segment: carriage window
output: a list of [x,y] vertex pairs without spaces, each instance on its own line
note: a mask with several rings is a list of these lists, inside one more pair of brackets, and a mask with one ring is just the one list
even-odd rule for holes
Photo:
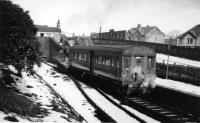
[[138,66],[142,66],[142,57],[136,57],[136,65]]
[[89,55],[90,54],[86,53],[86,60],[88,63],[89,59]]
[[97,56],[96,59],[96,63],[98,64],[102,64],[102,56]]
[[84,55],[85,54],[81,53],[81,61],[85,60],[84,59]]
[[111,66],[111,57],[106,57],[106,66]]
[[115,58],[113,57],[111,57],[111,66],[114,67],[115,65]]
[[116,67],[119,68],[119,58],[116,58]]
[[79,53],[79,59],[80,61],[84,61],[84,53]]
[[148,57],[148,68],[150,68],[154,67],[154,61],[153,57]]
[[129,68],[129,63],[127,58],[125,58],[124,61],[124,66],[125,68]]
[[106,65],[106,57],[104,56],[102,56],[102,64],[105,65]]
[[83,60],[87,62],[88,60],[88,54],[86,53],[84,53],[84,59]]
[[78,52],[75,52],[75,59],[77,60],[79,56]]

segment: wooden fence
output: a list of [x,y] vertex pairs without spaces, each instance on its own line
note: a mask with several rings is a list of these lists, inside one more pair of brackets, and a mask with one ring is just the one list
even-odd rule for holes
[[95,46],[96,45],[108,45],[106,44],[111,45],[143,45],[154,49],[157,53],[168,54],[174,56],[185,58],[193,60],[197,60],[200,61],[200,47],[193,48],[189,47],[172,46],[171,44],[170,49],[171,50],[168,50],[168,46],[167,44],[163,44],[155,43],[145,42],[130,40],[120,40],[104,39],[92,39],[92,40]]
[[[170,64],[169,67],[169,73],[168,78],[171,79],[176,80],[182,82],[184,82],[192,84],[199,86],[200,86],[200,69],[198,68],[194,68],[194,67],[178,65],[174,64],[175,65]],[[156,72],[158,77],[164,78],[166,77],[167,65],[163,63],[157,63],[156,66]]]

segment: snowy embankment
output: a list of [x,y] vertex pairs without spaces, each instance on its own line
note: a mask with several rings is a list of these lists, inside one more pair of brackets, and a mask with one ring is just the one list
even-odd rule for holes
[[87,122],[92,123],[96,123],[100,122],[95,116],[95,110],[87,101],[81,93],[77,88],[70,78],[66,75],[58,73],[57,72],[53,70],[53,68],[45,64],[42,64],[40,68],[35,67],[35,71],[51,86],[70,104]]
[[[19,94],[24,95],[35,104],[39,105],[40,109],[44,110],[43,111],[42,113],[37,115],[33,117],[29,116],[24,116],[19,114],[0,111],[0,122],[9,122],[13,119],[16,121],[24,123],[31,122],[79,122],[83,121],[84,122],[80,115],[61,98],[53,89],[48,86],[46,82],[41,80],[39,76],[34,75],[30,75],[25,72],[22,72],[22,77],[17,76],[13,74],[10,74],[11,78],[16,82],[11,84],[12,88],[17,88],[15,89],[19,91]],[[27,108],[29,107],[25,107],[23,108]]]

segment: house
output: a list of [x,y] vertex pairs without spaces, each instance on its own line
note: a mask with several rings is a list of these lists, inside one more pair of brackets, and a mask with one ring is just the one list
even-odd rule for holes
[[128,39],[126,40],[132,40],[139,41],[148,42],[159,43],[164,44],[165,42],[165,35],[159,28],[155,26],[151,26],[147,25],[146,27],[142,27],[141,24],[138,24],[138,26],[130,29],[131,30],[128,30],[126,38]]
[[193,47],[200,46],[200,24],[198,25],[197,25],[187,31],[179,36],[178,37],[179,41],[178,42],[178,46],[191,47]]
[[36,25],[37,29],[38,27],[37,35],[35,36],[40,37],[49,37],[53,39],[57,42],[60,42],[61,36],[60,22],[58,19],[57,27],[49,27],[46,25]]

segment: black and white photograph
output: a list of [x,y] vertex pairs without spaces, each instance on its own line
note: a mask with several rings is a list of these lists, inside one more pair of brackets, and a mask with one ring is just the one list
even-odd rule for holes
[[0,0],[0,123],[7,123],[17,122],[21,123],[94,123],[200,123],[200,0]]

